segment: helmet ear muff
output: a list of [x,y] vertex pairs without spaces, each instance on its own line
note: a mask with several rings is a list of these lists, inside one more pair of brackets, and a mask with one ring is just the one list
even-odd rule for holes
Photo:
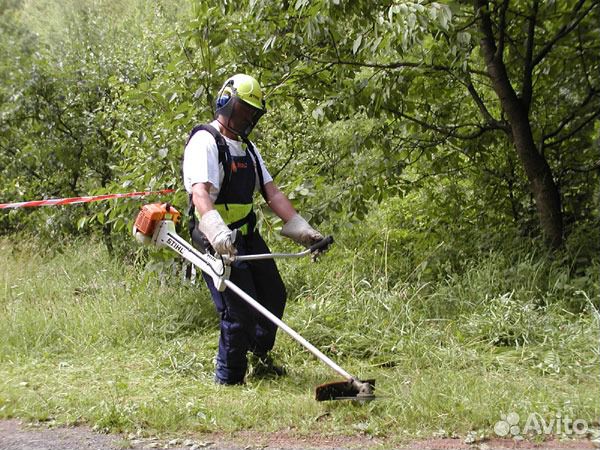
[[224,93],[224,94],[218,97],[216,101],[216,108],[219,109],[225,106],[230,99],[231,98],[229,94],[228,93]]
[[233,86],[234,82],[231,78],[222,88],[218,95],[216,102],[216,109],[219,109],[225,106],[232,96],[232,93],[236,90]]

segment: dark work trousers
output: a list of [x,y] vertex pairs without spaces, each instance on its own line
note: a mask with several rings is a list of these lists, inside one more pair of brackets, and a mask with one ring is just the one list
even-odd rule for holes
[[[251,351],[258,356],[266,355],[274,346],[277,327],[237,295],[228,289],[223,292],[217,291],[209,275],[202,274],[209,288],[217,310],[220,315],[220,337],[216,365],[216,376],[221,383],[234,384],[243,382],[247,366],[247,352]],[[279,318],[283,316],[286,300],[286,289],[273,259],[234,263],[231,268],[230,280]],[[239,255],[271,253],[258,231],[254,231],[251,236],[245,236],[236,243]]]

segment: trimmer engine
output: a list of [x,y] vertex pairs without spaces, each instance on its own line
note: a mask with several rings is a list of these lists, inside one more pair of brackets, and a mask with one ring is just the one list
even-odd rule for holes
[[133,230],[133,234],[138,241],[144,244],[149,244],[153,236],[157,224],[162,220],[171,220],[175,225],[179,220],[181,214],[172,206],[168,203],[154,203],[150,204],[147,204],[142,207],[136,218]]

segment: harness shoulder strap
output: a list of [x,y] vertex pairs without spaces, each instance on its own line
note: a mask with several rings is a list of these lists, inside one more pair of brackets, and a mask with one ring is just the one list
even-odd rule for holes
[[206,131],[210,133],[215,140],[218,150],[218,159],[220,164],[222,164],[224,172],[224,178],[220,190],[221,192],[225,192],[231,178],[231,165],[232,157],[228,146],[224,138],[220,132],[213,127],[207,124],[201,124],[195,126],[189,136],[186,145],[190,141],[194,134],[200,131]]
[[256,153],[255,149],[249,139],[244,138],[244,142],[250,152],[255,163],[256,171],[258,176],[261,193],[266,201],[266,193],[264,185],[264,179],[261,165]]
[[[202,124],[194,126],[186,142],[186,146],[197,132],[202,131],[207,131],[212,135],[216,143],[218,151],[218,161],[223,166],[224,176],[220,191],[224,193],[231,178],[231,160],[232,160],[229,148],[221,133],[213,127],[207,124]],[[195,209],[192,198],[192,194],[190,194],[188,198],[188,213],[189,221],[188,226],[191,237],[196,227],[195,220]],[[183,157],[182,159],[182,176],[183,174]]]

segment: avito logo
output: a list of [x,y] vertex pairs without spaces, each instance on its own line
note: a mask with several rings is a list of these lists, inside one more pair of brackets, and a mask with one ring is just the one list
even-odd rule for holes
[[528,434],[544,434],[548,435],[555,434],[573,434],[582,435],[587,433],[588,429],[588,422],[582,419],[577,419],[573,420],[568,416],[564,416],[559,412],[555,414],[553,418],[546,420],[541,414],[534,412],[529,414],[522,427],[519,425],[520,421],[519,414],[512,412],[506,415],[501,415],[501,420],[495,424],[494,429],[497,436],[504,437],[510,436],[515,437],[521,437]]

